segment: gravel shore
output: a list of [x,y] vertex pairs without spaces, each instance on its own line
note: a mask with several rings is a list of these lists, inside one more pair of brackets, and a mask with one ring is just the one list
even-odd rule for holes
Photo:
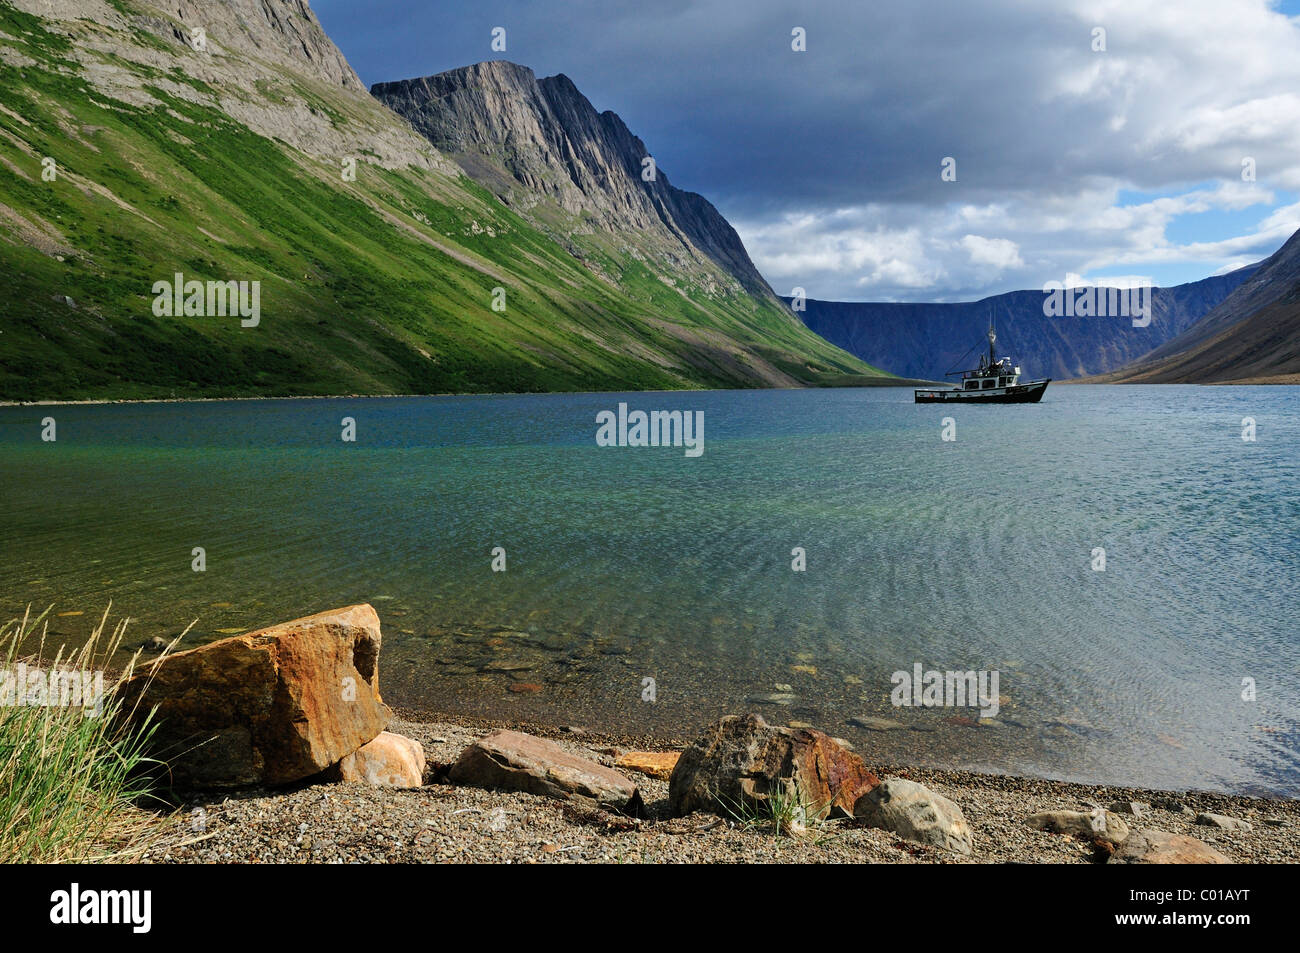
[[[975,850],[970,858],[915,844],[846,819],[811,826],[803,837],[783,836],[703,813],[675,819],[667,815],[668,782],[633,773],[651,816],[639,821],[596,810],[593,806],[518,793],[461,787],[435,781],[415,790],[386,790],[359,784],[317,784],[284,791],[260,791],[195,799],[184,804],[164,836],[143,858],[155,863],[411,863],[438,862],[515,863],[802,863],[850,862],[887,863],[1092,863],[1098,860],[1093,847],[1061,835],[1033,830],[1025,819],[1036,810],[1085,809],[1118,801],[1146,802],[1174,796],[1195,812],[1211,812],[1250,821],[1252,831],[1229,831],[1194,824],[1194,815],[1155,808],[1133,825],[1195,836],[1239,863],[1300,863],[1300,802],[1191,792],[1158,792],[962,772],[876,766],[881,776],[903,776],[923,784],[959,804],[974,834]],[[465,746],[485,734],[484,727],[398,720],[389,729],[420,740],[433,770],[454,760]],[[579,731],[533,730],[575,752],[610,766],[621,752],[638,747]]]

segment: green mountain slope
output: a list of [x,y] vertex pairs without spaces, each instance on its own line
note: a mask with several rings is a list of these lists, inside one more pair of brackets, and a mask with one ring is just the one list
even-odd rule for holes
[[[249,15],[250,0],[185,2],[186,19],[128,0],[21,0],[0,5],[0,400],[360,393],[364,394],[820,385],[881,382],[882,374],[810,333],[777,301],[717,282],[668,283],[631,249],[582,247],[580,261],[559,236],[515,214],[367,94],[302,3],[262,0],[275,17]],[[260,281],[260,323],[242,328],[239,316],[156,316],[153,285],[180,272],[187,281]],[[206,24],[206,50],[189,43],[197,23]],[[358,160],[352,182],[341,173],[348,157]],[[493,310],[494,289],[503,289],[505,310]],[[41,176],[47,159],[57,164],[53,182]]]

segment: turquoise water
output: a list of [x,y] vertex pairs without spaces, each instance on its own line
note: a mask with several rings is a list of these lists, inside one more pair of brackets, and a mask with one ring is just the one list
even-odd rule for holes
[[[1040,405],[951,408],[912,404],[909,389],[307,400],[0,408],[0,608],[8,618],[29,604],[84,616],[55,616],[53,630],[76,639],[111,599],[137,641],[194,626],[186,645],[352,602],[372,602],[385,625],[381,680],[389,703],[431,712],[562,723],[667,738],[687,737],[717,714],[751,708],[778,722],[804,721],[852,741],[872,762],[941,764],[1107,782],[1300,794],[1300,389],[1256,387],[1053,387]],[[891,672],[925,668],[999,671],[1001,708],[990,725],[969,708],[899,708],[890,704]],[[681,448],[601,448],[595,444],[596,414],[624,402],[634,409],[704,411],[704,455],[690,459]],[[863,715],[890,719],[903,727],[879,733],[849,724]],[[341,418],[356,418],[357,442],[340,441]],[[41,442],[41,418],[56,418],[57,441]],[[942,417],[956,418],[956,441],[941,440]],[[191,571],[193,547],[206,549],[206,572]],[[793,547],[806,550],[806,572],[791,571]],[[1240,439],[1245,416],[1256,419],[1257,441]],[[492,549],[505,548],[506,572],[492,572]],[[1106,549],[1105,572],[1092,569],[1096,547]],[[1243,700],[1243,678],[1254,678],[1255,699]]]

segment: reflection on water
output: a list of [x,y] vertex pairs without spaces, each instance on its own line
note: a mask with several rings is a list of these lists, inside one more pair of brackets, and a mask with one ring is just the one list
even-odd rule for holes
[[[53,629],[76,638],[108,601],[133,618],[136,642],[197,623],[190,644],[351,602],[371,601],[385,624],[384,695],[398,705],[683,737],[714,715],[752,707],[773,720],[807,722],[851,741],[873,761],[938,763],[1102,781],[1300,793],[1300,624],[1297,620],[1300,394],[1293,388],[1053,387],[1041,405],[947,408],[914,405],[906,389],[269,401],[0,409],[0,609],[10,616],[28,603],[86,615],[54,618]],[[938,670],[999,670],[1003,704],[991,724],[972,709],[896,708],[890,704],[891,674],[918,664]],[[596,447],[596,415],[623,402],[634,408],[704,411],[705,453],[692,459],[679,449]],[[58,442],[40,441],[40,419],[58,418]],[[941,441],[941,417],[956,417],[957,441]],[[1242,417],[1257,419],[1257,442],[1241,441]],[[345,416],[356,418],[357,443],[339,439]],[[206,573],[191,571],[194,547],[205,549]],[[505,549],[506,572],[492,572],[493,548]],[[1255,679],[1256,699],[1243,701],[1243,678]],[[1106,550],[1105,572],[1093,570],[1095,549]],[[791,570],[801,547],[807,571]]]

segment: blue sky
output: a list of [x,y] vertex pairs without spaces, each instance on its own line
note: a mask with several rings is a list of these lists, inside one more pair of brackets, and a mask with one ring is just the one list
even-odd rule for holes
[[[612,109],[644,140],[674,184],[706,195],[737,228],[761,271],[780,294],[802,286],[811,297],[842,300],[961,300],[1058,281],[1151,279],[1162,285],[1197,279],[1266,257],[1300,226],[1300,0],[1054,0],[1049,4],[1015,0],[793,3],[770,0],[483,2],[317,0],[311,5],[366,83],[431,74],[493,57],[522,63],[541,75],[568,74],[598,110]],[[506,27],[507,51],[491,51],[491,29]],[[955,158],[956,181],[941,179],[942,161]],[[806,50],[791,49],[793,28],[805,30]]]

